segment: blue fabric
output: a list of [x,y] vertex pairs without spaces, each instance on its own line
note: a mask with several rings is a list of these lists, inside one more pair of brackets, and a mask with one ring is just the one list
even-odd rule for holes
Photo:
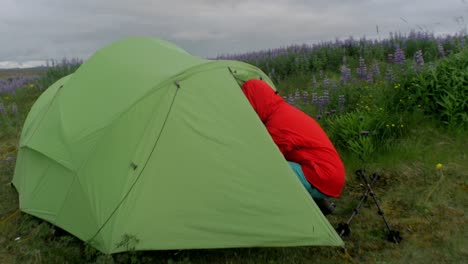
[[306,179],[303,172],[301,167],[300,164],[294,162],[288,161],[288,162],[290,166],[293,170],[303,185],[312,197],[316,199],[323,199],[327,197],[327,196],[323,194],[311,185]]

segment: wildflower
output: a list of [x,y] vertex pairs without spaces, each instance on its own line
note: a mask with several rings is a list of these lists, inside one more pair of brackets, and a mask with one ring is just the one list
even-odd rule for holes
[[312,93],[312,104],[316,104],[318,101],[318,97],[317,93]]
[[367,77],[367,68],[364,60],[361,56],[359,59],[359,68],[356,69],[356,70],[358,77],[362,79],[366,79]]
[[317,106],[320,113],[322,113],[322,112],[326,105],[327,104],[326,99],[324,96],[319,96],[318,99]]
[[436,168],[437,170],[441,170],[443,167],[444,166],[440,163],[438,163],[437,165],[436,163]]
[[323,100],[324,106],[328,104],[329,102],[329,92],[325,90],[322,97],[323,97]]
[[398,47],[395,52],[394,57],[394,63],[396,64],[400,64],[400,65],[405,63],[405,58],[406,60],[404,52],[401,48]]
[[392,127],[395,127],[395,124],[391,124]]
[[345,66],[347,65],[342,65],[341,68],[341,76],[340,80],[345,83],[350,81],[351,79],[351,70],[347,67]]
[[423,54],[421,50],[418,50],[414,55],[415,66],[414,66],[416,70],[420,70],[423,66],[424,65],[424,61]]
[[289,93],[288,98],[287,100],[290,105],[294,105],[294,97],[290,94]]
[[294,96],[294,101],[299,101],[301,96],[300,93],[300,91],[298,90],[296,90]]
[[302,94],[302,98],[304,103],[307,103],[308,99],[308,92],[307,91],[303,91]]

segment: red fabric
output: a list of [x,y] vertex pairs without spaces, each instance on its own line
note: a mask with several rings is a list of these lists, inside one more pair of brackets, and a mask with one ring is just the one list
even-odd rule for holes
[[328,137],[318,123],[311,117],[294,107],[290,105],[280,96],[265,82],[258,80],[249,80],[242,86],[242,90],[264,124],[272,138],[284,156],[286,160],[295,162],[300,164],[307,180],[316,188],[321,192],[329,196],[335,197],[339,197],[345,182],[345,173],[344,166],[337,152]]

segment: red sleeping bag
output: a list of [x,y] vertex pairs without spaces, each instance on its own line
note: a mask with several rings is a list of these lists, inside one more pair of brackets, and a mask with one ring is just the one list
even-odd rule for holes
[[290,105],[266,83],[260,80],[253,79],[244,83],[242,90],[264,124],[272,138],[284,156],[286,160],[295,162],[300,164],[306,178],[314,187],[327,196],[335,197],[339,197],[345,182],[345,173],[344,166],[336,150],[326,134],[317,122],[311,117],[294,107]]

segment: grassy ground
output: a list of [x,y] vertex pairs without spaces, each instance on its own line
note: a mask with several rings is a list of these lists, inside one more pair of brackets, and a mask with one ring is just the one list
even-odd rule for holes
[[[400,231],[404,239],[399,245],[385,241],[385,226],[374,205],[369,201],[352,221],[350,237],[346,239],[346,252],[339,248],[316,247],[236,249],[139,252],[111,255],[102,255],[72,236],[58,235],[54,227],[47,223],[18,211],[18,195],[10,183],[14,170],[17,144],[20,127],[29,109],[41,91],[33,89],[19,91],[12,99],[19,105],[18,125],[7,128],[15,130],[7,132],[5,127],[1,125],[0,142],[0,263],[468,263],[467,220],[466,213],[468,206],[467,192],[468,160],[466,156],[468,148],[468,133],[464,131],[447,131],[432,121],[418,116],[410,126],[409,134],[395,143],[391,151],[377,155],[370,163],[364,163],[351,154],[342,151],[343,159],[347,168],[347,183],[335,213],[328,217],[333,226],[348,219],[363,192],[360,182],[353,173],[356,169],[364,167],[369,172],[380,172],[381,178],[374,187],[391,226]],[[441,170],[436,169],[436,163],[444,164]]]

